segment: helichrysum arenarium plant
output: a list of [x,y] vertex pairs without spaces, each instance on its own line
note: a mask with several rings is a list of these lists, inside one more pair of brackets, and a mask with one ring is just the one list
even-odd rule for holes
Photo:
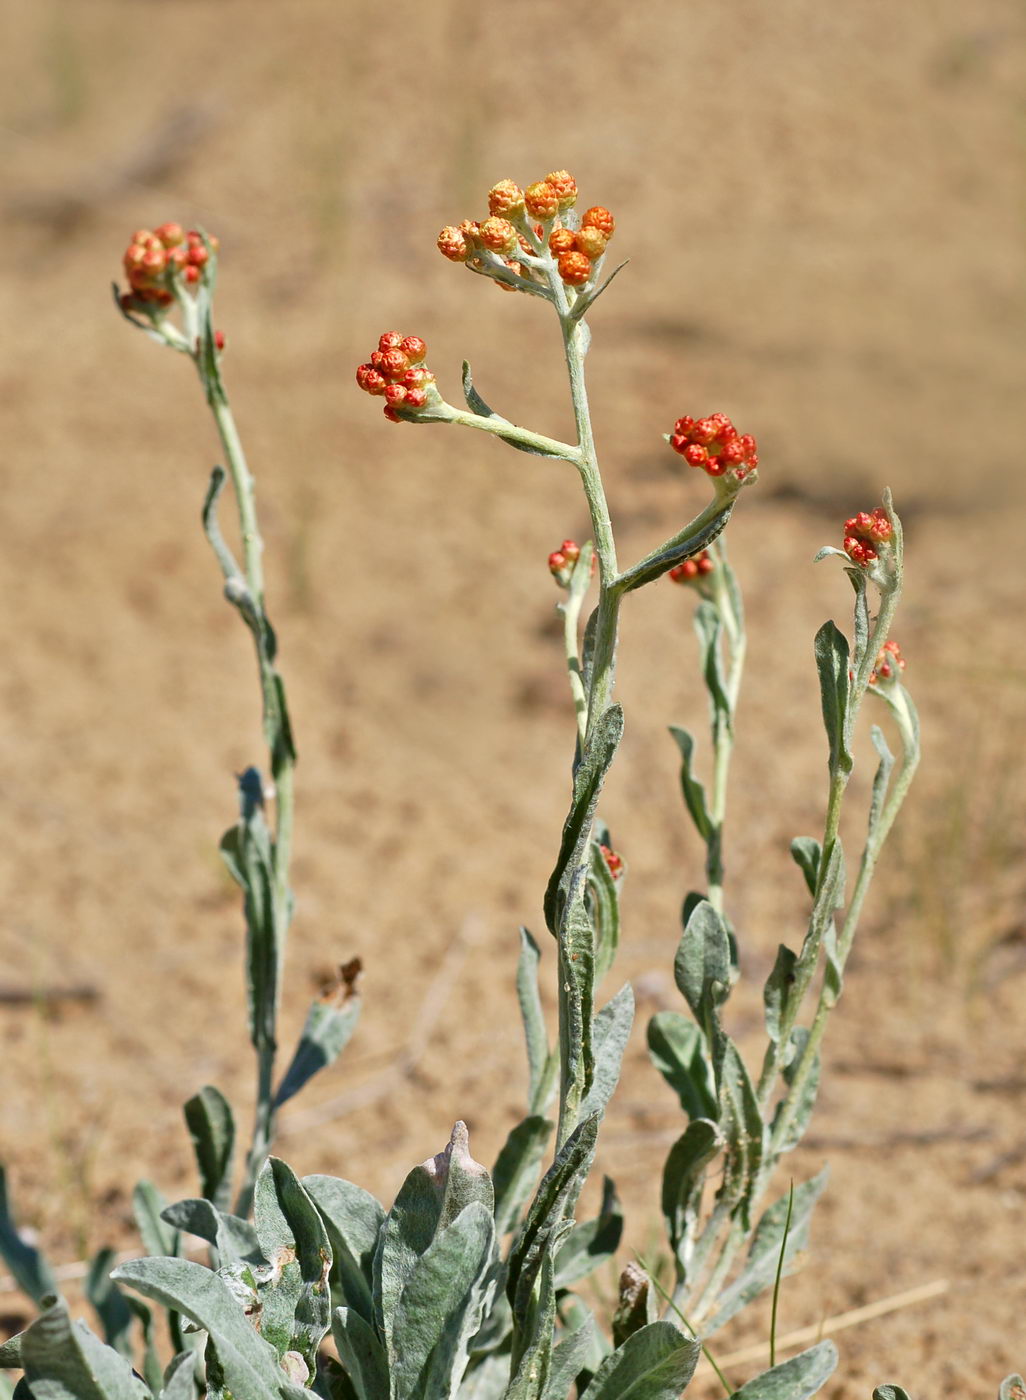
[[[440,253],[499,286],[547,301],[562,337],[576,430],[570,444],[521,427],[488,407],[463,365],[461,408],[442,394],[421,336],[386,331],[355,376],[392,422],[471,427],[579,475],[591,519],[591,541],[564,540],[548,559],[561,597],[565,659],[576,725],[569,807],[544,903],[560,1010],[553,1040],[539,996],[540,943],[522,929],[516,984],[528,1055],[526,1110],[490,1170],[474,1160],[462,1122],[439,1153],[411,1171],[389,1210],[356,1184],[324,1175],[299,1178],[271,1153],[277,1109],[344,1047],[358,1012],[355,963],[343,968],[337,991],[314,1005],[289,1067],[277,1073],[277,1014],[289,918],[295,752],[264,587],[254,488],[221,375],[225,341],[212,322],[217,240],[172,224],[134,234],[124,259],[129,287],[117,300],[127,320],[194,363],[217,429],[227,469],[215,468],[201,514],[231,602],[252,634],[263,706],[268,775],[251,768],[239,779],[240,815],[221,843],[224,857],[243,893],[251,1038],[258,1068],[254,1127],[239,1171],[234,1170],[235,1119],[226,1098],[208,1085],[186,1104],[202,1195],[167,1207],[149,1183],[136,1188],[136,1213],[148,1256],[111,1271],[107,1253],[94,1260],[88,1288],[107,1342],[72,1320],[41,1254],[21,1239],[0,1199],[0,1249],[43,1311],[23,1334],[0,1347],[2,1365],[25,1370],[14,1394],[39,1400],[258,1399],[316,1394],[336,1400],[619,1400],[671,1400],[687,1387],[708,1336],[782,1276],[805,1241],[822,1176],[761,1207],[781,1158],[801,1140],[817,1094],[820,1048],[877,859],[918,761],[918,726],[890,629],[902,586],[902,529],[890,500],[845,522],[840,555],[856,596],[851,641],[830,621],[814,639],[827,741],[828,794],[822,838],[798,838],[791,849],[809,890],[806,933],[781,947],[765,990],[767,1044],[761,1066],[748,1066],[725,1027],[724,1006],[740,971],[726,882],[725,807],[745,649],[743,598],[721,536],[741,493],[758,480],[756,441],[720,413],[678,417],[665,439],[684,464],[708,477],[712,496],[696,516],[638,562],[620,564],[592,430],[585,380],[589,312],[616,273],[604,270],[616,221],[601,205],[579,212],[575,180],[563,170],[523,189],[506,179],[489,191],[487,217],[442,230]],[[706,852],[705,889],[688,894],[674,968],[683,1010],[657,1014],[647,1029],[652,1056],[688,1120],[666,1160],[660,1194],[674,1275],[666,1285],[629,1262],[612,1316],[594,1317],[578,1284],[619,1250],[624,1228],[614,1186],[606,1182],[598,1217],[578,1223],[576,1213],[635,1014],[629,984],[605,1001],[598,990],[618,951],[625,865],[597,811],[624,722],[613,692],[621,606],[627,593],[665,577],[691,589],[711,726],[708,763],[691,733],[675,727],[685,805]],[[861,854],[849,864],[838,835],[856,724],[867,694],[891,716],[900,751],[894,759],[879,728],[872,731],[879,758]],[[826,1341],[748,1381],[745,1400],[800,1400],[820,1388],[836,1362]],[[220,533],[217,506],[230,479],[238,515],[241,560]],[[137,1294],[165,1309],[174,1354],[164,1367],[150,1309]],[[206,1262],[184,1257],[183,1234],[207,1242]]]

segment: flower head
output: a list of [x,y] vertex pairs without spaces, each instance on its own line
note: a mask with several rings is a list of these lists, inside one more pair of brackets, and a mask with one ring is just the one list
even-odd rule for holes
[[750,435],[738,433],[728,416],[722,413],[716,413],[698,420],[688,416],[678,419],[669,438],[670,446],[692,466],[703,470],[711,477],[729,477],[738,483],[755,477],[758,460],[755,438]]
[[890,541],[893,535],[893,528],[886,510],[878,506],[871,512],[860,512],[845,521],[843,547],[845,552],[853,562],[863,567],[871,565],[879,556],[879,547]]
[[715,567],[714,561],[708,551],[704,550],[699,554],[684,561],[668,571],[668,577],[674,582],[684,584],[692,583],[711,573]]
[[896,641],[887,640],[879,651],[869,678],[869,685],[877,685],[883,682],[892,682],[897,680],[900,674],[906,667],[906,661],[902,654],[900,646]]
[[424,363],[427,352],[426,342],[420,336],[407,336],[394,330],[380,335],[377,348],[367,361],[356,369],[356,383],[366,393],[384,398],[384,414],[392,422],[402,421],[402,415],[415,414],[440,398],[434,387],[434,376]]

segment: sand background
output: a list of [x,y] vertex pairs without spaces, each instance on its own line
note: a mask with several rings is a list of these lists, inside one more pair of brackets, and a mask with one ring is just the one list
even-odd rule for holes
[[[281,1150],[299,1170],[347,1175],[388,1200],[410,1164],[439,1149],[459,1116],[486,1162],[522,1112],[525,1075],[512,991],[518,923],[543,931],[539,904],[564,812],[573,727],[544,556],[587,522],[574,473],[467,434],[387,426],[351,376],[386,327],[422,334],[450,399],[465,355],[501,412],[556,436],[571,431],[557,335],[540,302],[498,294],[434,252],[437,228],[482,213],[489,184],[569,166],[587,202],[611,206],[628,268],[594,314],[589,383],[622,557],[638,557],[701,506],[704,491],[659,439],[679,413],[724,410],[759,438],[763,476],[731,524],[731,553],[749,596],[751,654],[732,792],[730,866],[746,983],[731,1004],[731,1030],[753,1057],[761,1044],[760,989],[779,939],[799,939],[806,902],[786,842],[821,825],[825,782],[810,638],[825,616],[847,617],[847,583],[812,554],[889,483],[907,524],[909,585],[898,630],[924,724],[925,765],[871,903],[829,1039],[822,1101],[794,1176],[833,1166],[806,1267],[783,1292],[783,1330],[941,1278],[946,1294],[845,1333],[830,1396],[853,1398],[895,1379],[917,1394],[987,1395],[1026,1359],[1021,1248],[1026,1192],[1022,1005],[1025,988],[1022,603],[1025,14],[1012,0],[729,3],[369,6],[311,0],[8,0],[0,62],[0,146],[5,167],[0,572],[5,635],[0,683],[0,982],[23,1002],[1,1005],[3,1147],[20,1213],[59,1263],[106,1243],[131,1246],[131,1184],[146,1174],[170,1194],[193,1189],[180,1103],[203,1082],[217,1082],[247,1115],[253,1085],[240,974],[240,914],[215,846],[234,813],[233,774],[262,756],[249,641],[223,600],[197,515],[217,445],[188,366],[136,336],[112,311],[109,288],[130,229],[174,218],[219,233],[223,254],[217,318],[231,339],[225,370],[258,480],[269,589],[300,752],[294,924],[284,1015],[286,1043],[299,1030],[311,993],[343,957],[364,958],[366,1013],[346,1057],[284,1115]],[[647,1059],[641,1020],[678,1000],[671,978],[680,896],[699,879],[702,857],[682,812],[667,722],[704,726],[687,593],[666,583],[629,601],[619,668],[628,732],[602,808],[630,865],[620,976],[634,980],[641,1012],[598,1155],[629,1206],[624,1261],[656,1238],[659,1165],[681,1121]],[[765,1336],[762,1315],[724,1333],[721,1351]],[[870,770],[864,747],[851,794],[853,843]],[[94,1000],[47,1002],[47,990],[92,987]]]

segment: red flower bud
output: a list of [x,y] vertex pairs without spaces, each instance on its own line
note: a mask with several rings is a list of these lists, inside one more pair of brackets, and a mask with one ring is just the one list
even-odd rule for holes
[[560,547],[560,551],[570,563],[575,563],[580,556],[580,548],[575,541],[568,539],[563,541]]
[[623,871],[623,859],[619,854],[606,845],[601,844],[600,849],[610,873],[614,880],[620,877]]
[[408,358],[401,349],[389,349],[381,353],[381,363],[377,366],[385,377],[394,380],[400,379],[410,367]]
[[550,571],[553,575],[558,577],[567,567],[567,558],[563,552],[558,550],[551,553],[548,557],[548,566]]
[[181,225],[176,223],[166,223],[157,227],[154,231],[154,236],[167,248],[177,247],[185,241],[185,233]]
[[421,409],[426,405],[427,399],[426,389],[419,387],[412,387],[407,390],[406,394],[405,407],[409,409]]
[[390,350],[402,348],[403,337],[401,333],[396,331],[384,332],[379,338],[378,347],[379,352],[385,352]]
[[387,382],[375,367],[368,363],[359,366],[356,372],[356,379],[360,388],[371,395],[381,395],[385,393]]
[[412,365],[420,364],[425,359],[427,351],[426,343],[420,336],[407,336],[402,338],[399,347],[406,355]]
[[387,385],[384,394],[385,399],[389,406],[396,408],[404,404],[407,397],[407,390],[400,384],[391,383]]

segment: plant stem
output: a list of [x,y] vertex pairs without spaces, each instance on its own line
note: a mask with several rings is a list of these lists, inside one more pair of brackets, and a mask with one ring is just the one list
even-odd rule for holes
[[729,714],[725,722],[717,714],[712,729],[714,756],[712,793],[709,810],[711,829],[707,845],[706,878],[708,899],[719,913],[724,913],[724,892],[723,831],[726,811],[727,789],[731,759],[734,745],[734,725],[746,653],[746,636],[742,618],[736,617],[727,584],[726,574],[729,567],[724,546],[721,541],[715,548],[715,567],[712,574],[714,601],[729,646],[730,662],[726,685]]

